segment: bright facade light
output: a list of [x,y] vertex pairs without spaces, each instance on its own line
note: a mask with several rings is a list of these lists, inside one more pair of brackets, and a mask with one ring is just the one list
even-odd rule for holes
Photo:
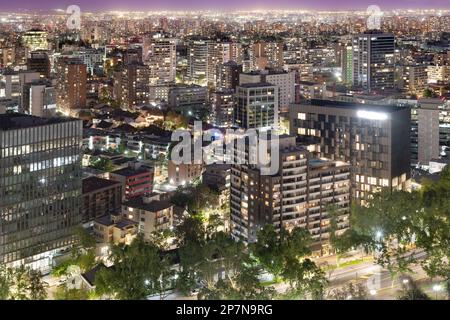
[[357,116],[360,118],[362,118],[372,120],[387,120],[388,116],[386,113],[375,112],[371,111],[362,110],[358,110],[357,112]]

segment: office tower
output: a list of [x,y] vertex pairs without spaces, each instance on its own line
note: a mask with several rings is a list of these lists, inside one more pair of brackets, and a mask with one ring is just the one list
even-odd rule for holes
[[46,51],[33,51],[35,52],[31,52],[30,56],[31,57],[27,59],[27,70],[34,71],[38,72],[43,78],[49,78],[50,76],[51,67],[50,62],[48,55]]
[[251,48],[251,55],[253,70],[263,70],[267,68],[273,68],[277,69],[282,68],[284,64],[283,55],[283,42],[267,42],[261,41],[253,44]]
[[80,59],[74,59],[64,58],[58,61],[57,70],[58,81],[57,84],[57,101],[58,107],[63,113],[70,114],[73,110],[82,109],[86,107],[86,96],[87,70],[86,65]]
[[52,257],[60,250],[73,244],[73,228],[81,222],[81,189],[82,121],[64,118],[46,119],[23,114],[2,114],[0,118],[0,229],[0,262],[17,265],[25,263],[36,269],[47,271],[52,264]]
[[268,83],[244,83],[236,88],[236,102],[234,114],[234,124],[240,128],[249,129],[266,128],[278,126],[278,87]]
[[22,42],[23,44],[26,48],[28,53],[38,50],[48,50],[47,32],[42,30],[37,29],[33,29],[26,32],[22,35]]
[[23,87],[21,103],[22,109],[24,111],[28,114],[40,117],[51,117],[55,116],[56,112],[56,96],[57,98],[56,90],[54,86],[50,81],[43,79],[39,80],[35,80],[29,83],[26,83]]
[[139,63],[135,62],[122,67],[121,71],[115,74],[114,84],[117,95],[117,99],[120,103],[121,107],[130,109],[135,106],[145,104],[149,102],[149,66]]
[[325,245],[329,238],[328,230],[330,223],[330,218],[327,212],[328,205],[336,204],[339,215],[339,226],[342,231],[348,227],[350,174],[348,165],[342,162],[312,159],[310,154],[305,148],[296,145],[295,136],[279,136],[279,170],[273,175],[262,175],[258,165],[232,165],[231,172],[231,228],[233,238],[249,243],[255,242],[258,231],[267,224],[272,224],[278,231],[282,228],[290,230],[295,227],[303,227],[310,231],[313,239],[318,245]]
[[266,70],[255,71],[248,73],[241,73],[239,76],[239,84],[248,83],[252,83],[265,82],[270,83],[278,87],[279,97],[278,95],[279,107],[280,111],[287,111],[291,103],[295,102],[295,92],[296,76],[294,71],[288,71],[290,72],[279,70],[270,69]]
[[291,134],[297,134],[300,140],[310,144],[309,149],[320,157],[347,162],[352,165],[352,198],[363,202],[370,197],[371,193],[386,187],[391,189],[408,190],[410,186],[410,149],[411,113],[409,108],[390,106],[358,104],[334,101],[320,100],[311,100],[311,104],[296,104],[291,106],[290,113],[291,122],[290,126]]
[[233,116],[235,101],[233,91],[217,91],[212,94],[212,122],[215,126],[222,127],[231,127],[233,124]]
[[385,34],[380,31],[367,31],[366,33],[358,35],[353,38],[353,85],[361,87],[370,91],[379,91],[394,88],[394,80],[395,68],[394,55],[395,39],[393,34]]
[[157,85],[175,81],[176,73],[176,40],[174,39],[159,37],[153,37],[151,38],[145,38],[143,48],[143,57],[144,63],[148,65],[150,69],[150,85]]
[[231,60],[225,63],[217,65],[216,78],[216,89],[220,91],[226,90],[224,91],[232,90],[234,91],[236,87],[239,83],[239,75],[242,71],[242,65],[239,65],[234,61]]

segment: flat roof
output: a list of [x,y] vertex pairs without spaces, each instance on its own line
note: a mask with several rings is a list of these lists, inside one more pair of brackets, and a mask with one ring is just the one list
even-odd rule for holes
[[391,113],[404,110],[410,108],[406,107],[402,107],[394,105],[378,105],[359,103],[340,101],[331,100],[327,100],[311,99],[311,105],[316,106],[331,107],[345,109],[373,109],[373,111],[381,111]]
[[101,178],[97,177],[93,176],[95,177],[90,177],[82,180],[82,192],[83,194],[92,192],[96,190],[100,190],[109,187],[116,185],[120,185],[120,182],[115,181]]
[[268,87],[273,87],[274,85],[270,83],[266,82],[261,82],[257,83],[244,83],[239,85],[239,87],[248,88]]
[[113,171],[111,173],[123,176],[129,177],[145,173],[151,173],[151,171],[149,169],[145,168],[141,168],[135,169],[128,167]]
[[168,208],[174,206],[173,204],[168,201],[164,200],[154,200],[148,203],[145,203],[142,197],[137,197],[139,198],[135,198],[123,203],[124,206],[135,208],[151,212],[157,212]]
[[73,121],[82,121],[77,119],[69,118],[56,117],[50,118],[43,118],[35,116],[25,114],[17,113],[8,113],[4,114],[0,114],[0,130],[3,131],[21,129],[48,125],[58,123],[63,123]]

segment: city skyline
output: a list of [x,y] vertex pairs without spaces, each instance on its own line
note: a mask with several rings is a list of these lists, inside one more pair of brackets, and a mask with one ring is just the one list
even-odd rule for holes
[[64,9],[71,5],[79,5],[83,10],[90,11],[127,10],[138,11],[161,10],[177,11],[188,10],[220,10],[229,11],[230,9],[237,10],[251,10],[298,9],[328,11],[336,11],[343,10],[348,11],[359,10],[363,10],[370,5],[378,5],[382,10],[407,9],[448,9],[450,6],[447,1],[439,0],[433,0],[425,2],[420,0],[403,0],[394,2],[386,0],[370,1],[360,1],[356,4],[349,0],[337,2],[330,0],[326,0],[318,2],[310,0],[303,1],[293,0],[281,0],[274,3],[268,0],[252,1],[243,2],[236,0],[231,0],[227,1],[221,0],[210,1],[202,0],[192,0],[188,1],[176,0],[167,1],[157,0],[149,2],[140,0],[130,0],[124,5],[122,1],[117,0],[92,2],[87,0],[79,0],[75,1],[71,0],[44,0],[37,3],[31,0],[17,0],[19,1],[4,3],[0,4],[0,9],[10,11],[20,10],[33,11],[39,11]]

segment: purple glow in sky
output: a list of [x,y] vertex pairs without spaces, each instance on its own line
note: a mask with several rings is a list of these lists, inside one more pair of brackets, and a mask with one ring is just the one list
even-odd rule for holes
[[143,11],[155,9],[166,9],[170,10],[185,9],[216,9],[227,10],[268,8],[273,9],[306,9],[329,10],[358,10],[367,8],[370,4],[376,4],[382,9],[409,8],[413,9],[417,8],[440,9],[450,8],[450,2],[446,0],[340,0],[243,0],[132,0],[23,0],[0,0],[0,10],[7,10],[11,11],[19,9],[38,10],[64,9],[71,5],[78,5],[83,11],[106,11],[116,9]]

